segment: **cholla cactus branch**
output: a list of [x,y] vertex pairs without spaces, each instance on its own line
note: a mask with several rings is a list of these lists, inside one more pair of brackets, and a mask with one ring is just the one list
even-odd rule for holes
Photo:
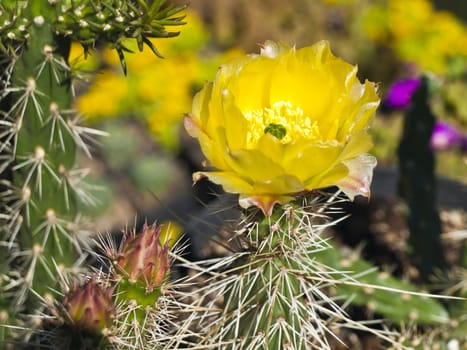
[[115,307],[115,316],[111,327],[109,327],[107,336],[111,349],[176,349],[187,344],[186,338],[190,336],[187,327],[187,322],[180,322],[180,314],[187,314],[182,318],[187,318],[194,314],[191,306],[180,301],[183,294],[182,290],[186,287],[183,281],[170,281],[168,277],[170,265],[173,259],[177,259],[182,247],[175,246],[171,248],[165,243],[160,241],[161,225],[145,225],[140,233],[133,231],[127,232],[122,242],[118,246],[112,237],[99,237],[97,244],[105,257],[100,257],[103,263],[109,266],[109,273],[99,272],[99,281],[115,290],[113,298]]
[[[327,222],[325,208],[331,205],[315,199],[301,207],[287,206],[262,222],[256,222],[249,219],[239,226],[241,231],[234,236],[241,240],[246,252],[237,253],[230,257],[207,262],[205,273],[211,275],[205,286],[201,286],[195,293],[201,294],[201,304],[205,309],[195,321],[200,323],[198,331],[205,330],[195,347],[241,349],[331,349],[330,338],[338,339],[340,330],[344,328],[356,329],[377,334],[385,340],[390,341],[389,333],[377,331],[369,326],[352,320],[343,309],[346,300],[329,296],[330,290],[340,283],[347,281],[357,283],[357,276],[331,268],[315,257],[319,252],[334,249],[323,234],[324,230],[336,222]],[[322,207],[316,213],[309,208],[316,209],[320,202]],[[336,279],[337,273],[342,278]],[[199,278],[202,272],[194,277]]]
[[[149,38],[162,38],[176,36],[178,32],[166,30],[168,26],[183,24],[182,7],[165,6],[164,0],[150,1],[92,0],[64,1],[37,0],[32,1],[4,0],[0,6],[0,169],[2,176],[0,186],[0,242],[10,250],[0,258],[0,306],[9,305],[10,309],[4,320],[17,321],[2,330],[0,341],[20,335],[22,341],[38,337],[37,342],[54,337],[32,330],[45,322],[46,317],[36,317],[29,321],[20,314],[42,314],[42,309],[51,307],[46,296],[58,287],[57,270],[77,274],[76,264],[83,261],[84,248],[88,248],[84,237],[79,209],[81,204],[92,205],[98,201],[92,194],[95,188],[86,184],[84,180],[88,172],[75,166],[77,152],[81,150],[91,157],[90,145],[95,137],[106,134],[81,125],[83,119],[70,108],[74,93],[72,81],[76,75],[68,64],[71,39],[80,42],[86,53],[99,43],[111,44],[122,57],[122,65],[125,66],[123,53],[129,40],[136,40],[140,51],[145,43],[151,50],[160,55]],[[86,318],[86,311],[70,307],[68,313],[81,310],[75,318]],[[23,337],[20,330],[28,330],[33,337]],[[160,277],[155,283],[160,285],[165,274],[162,267]],[[142,306],[137,313],[145,314]],[[92,288],[90,294],[99,290]]]
[[141,52],[145,43],[157,56],[162,57],[149,38],[167,38],[176,36],[180,33],[168,31],[166,27],[184,24],[183,20],[184,16],[179,14],[187,6],[177,7],[168,6],[163,7],[165,0],[156,0],[149,6],[147,1],[135,1],[107,0],[96,1],[89,0],[85,1],[75,1],[57,8],[57,15],[53,26],[56,32],[81,43],[86,53],[99,42],[109,43],[115,48],[120,58],[123,70],[126,75],[126,67],[124,52],[131,52],[125,45],[125,39],[135,39]]

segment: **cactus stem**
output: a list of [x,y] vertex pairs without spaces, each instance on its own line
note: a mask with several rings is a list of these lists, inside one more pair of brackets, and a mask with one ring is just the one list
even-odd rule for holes
[[[374,328],[370,325],[351,319],[343,309],[354,300],[356,292],[362,294],[369,312],[380,312],[382,291],[394,293],[394,297],[405,301],[410,300],[406,314],[409,321],[422,319],[442,323],[446,322],[445,314],[433,307],[433,314],[420,313],[416,306],[423,298],[437,296],[398,288],[390,284],[379,285],[366,277],[376,275],[375,269],[362,263],[358,253],[346,257],[346,263],[322,232],[332,224],[326,217],[340,197],[325,201],[321,198],[312,197],[305,200],[303,204],[287,205],[274,212],[271,217],[259,222],[248,216],[240,223],[239,230],[233,235],[242,241],[244,250],[227,257],[200,263],[192,279],[208,278],[196,291],[201,297],[199,303],[201,315],[193,319],[199,326],[194,329],[203,333],[194,345],[232,349],[306,349],[311,348],[330,349],[329,338],[338,338],[342,329],[353,329],[372,334],[393,345],[400,344],[392,338],[392,332]],[[338,292],[339,298],[332,294],[333,289],[340,290],[346,286],[348,293]],[[323,255],[328,254],[334,258],[323,259]],[[402,344],[399,349],[409,349]],[[389,277],[380,274],[381,279]]]
[[50,122],[52,123],[50,132],[49,143],[50,147],[55,140],[57,135],[60,147],[63,152],[66,152],[63,135],[62,133],[61,126],[67,128],[67,125],[64,119],[60,113],[59,107],[56,102],[50,102],[50,114],[49,118],[45,122],[46,124]]
[[[38,262],[41,262],[41,255],[43,251],[43,247],[39,244],[35,243],[31,250],[22,252],[21,255],[29,255],[28,269],[25,274],[23,279],[23,283],[16,297],[16,303],[18,306],[23,304],[28,296],[28,292],[33,289],[33,285],[34,275],[36,271],[36,266]],[[51,273],[46,266],[44,266],[49,273],[51,276]],[[43,263],[40,265],[44,265]]]
[[42,245],[46,246],[49,239],[50,234],[52,233],[54,240],[55,245],[60,255],[63,256],[64,254],[62,247],[61,237],[65,238],[72,244],[80,255],[82,252],[81,248],[76,239],[69,230],[70,226],[71,228],[70,222],[56,217],[56,213],[54,209],[50,208],[46,210],[45,219],[33,232],[33,235],[36,235],[41,232],[44,234]]
[[9,249],[11,249],[15,243],[16,242],[16,238],[19,232],[24,220],[22,214],[21,216],[17,211],[13,217],[13,218],[8,226],[10,236],[9,239]]
[[45,96],[45,94],[38,90],[36,86],[36,79],[33,77],[29,77],[24,83],[24,87],[13,87],[6,89],[9,92],[18,92],[25,91],[22,95],[18,96],[17,101],[13,104],[8,113],[9,114],[15,114],[15,111],[19,110],[18,117],[20,126],[22,123],[22,119],[26,113],[26,109],[29,104],[30,99],[31,100],[35,109],[36,114],[41,122],[43,117],[43,110],[38,100],[38,96]]
[[9,242],[9,248],[10,250],[16,238],[16,236],[23,221],[23,216],[21,215],[21,211],[24,207],[24,215],[28,224],[29,224],[30,212],[29,208],[30,204],[34,206],[34,204],[31,198],[31,191],[30,187],[26,186],[22,188],[17,188],[8,181],[0,181],[0,185],[5,189],[0,194],[0,199],[5,203],[9,203],[2,208],[5,212],[2,219],[4,219],[7,233],[5,237]]
[[66,169],[63,165],[59,165],[59,173],[62,179],[62,183],[64,191],[65,200],[65,204],[68,209],[69,205],[69,193],[71,188],[71,192],[75,193],[81,202],[90,207],[94,207],[100,203],[99,198],[92,194],[99,192],[102,188],[96,185],[91,185],[84,181],[88,174],[89,174],[90,170],[86,168],[79,168],[68,171]]

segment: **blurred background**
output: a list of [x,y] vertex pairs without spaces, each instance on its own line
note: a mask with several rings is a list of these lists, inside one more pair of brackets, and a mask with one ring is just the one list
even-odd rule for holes
[[[201,168],[203,159],[195,142],[183,130],[183,116],[191,111],[192,97],[206,82],[213,79],[220,64],[237,55],[259,52],[260,44],[267,40],[281,41],[289,45],[306,46],[323,39],[330,41],[334,54],[359,66],[359,78],[379,82],[383,103],[374,120],[372,130],[375,146],[372,152],[378,159],[379,164],[375,174],[371,202],[357,201],[346,209],[354,215],[345,225],[347,243],[356,244],[363,239],[373,243],[372,249],[384,248],[390,257],[403,254],[408,233],[397,197],[397,152],[407,106],[387,99],[392,93],[406,95],[411,91],[397,91],[399,81],[418,80],[423,74],[430,79],[430,105],[438,120],[449,129],[450,134],[436,134],[431,146],[435,154],[439,204],[444,233],[465,229],[467,166],[467,100],[465,96],[467,89],[467,2],[458,0],[214,0],[192,0],[186,12],[186,25],[180,27],[180,37],[153,41],[164,58],[160,59],[146,48],[142,53],[125,55],[129,73],[124,76],[116,53],[108,48],[98,48],[85,58],[79,45],[73,46],[71,64],[82,72],[85,81],[76,86],[78,93],[76,107],[86,118],[88,125],[107,131],[109,135],[94,145],[94,158],[81,160],[91,169],[91,184],[96,190],[96,207],[89,214],[97,224],[97,232],[113,232],[145,221],[171,222],[174,235],[192,230],[215,230],[219,228],[203,215],[206,206],[215,208],[221,188],[207,182],[192,186],[190,173]],[[235,218],[238,212],[216,212],[219,222],[227,218]],[[128,43],[128,48],[136,52],[137,48]],[[228,196],[226,201],[235,202]]]

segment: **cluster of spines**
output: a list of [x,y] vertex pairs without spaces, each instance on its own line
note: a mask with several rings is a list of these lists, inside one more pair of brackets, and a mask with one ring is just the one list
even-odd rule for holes
[[95,200],[84,180],[88,170],[76,168],[76,153],[79,148],[90,157],[89,140],[104,133],[81,126],[80,117],[70,108],[74,91],[72,84],[76,74],[67,63],[71,40],[80,42],[86,52],[103,42],[112,44],[119,54],[124,68],[125,39],[135,39],[141,51],[143,43],[160,55],[148,38],[176,36],[178,32],[167,32],[166,26],[183,24],[181,16],[176,16],[185,7],[164,6],[165,0],[149,2],[140,0],[130,1],[107,0],[101,1],[53,1],[47,0],[29,1],[5,0],[0,6],[0,63],[1,71],[0,114],[0,171],[2,175],[0,186],[0,225],[2,250],[9,252],[0,256],[0,312],[2,323],[0,342],[10,338],[16,326],[32,329],[48,317],[38,317],[35,325],[28,325],[20,321],[20,314],[40,314],[43,308],[51,305],[57,282],[57,273],[63,275],[71,271],[76,272],[85,255],[86,238],[82,238],[80,206],[94,204]]
[[113,237],[109,236],[99,239],[97,245],[103,255],[98,257],[107,268],[106,272],[99,270],[79,284],[62,277],[64,294],[63,303],[55,303],[55,313],[61,322],[57,329],[55,342],[60,342],[60,330],[71,329],[79,342],[85,335],[97,348],[120,349],[174,349],[183,344],[187,335],[179,318],[180,311],[189,312],[189,306],[180,302],[180,285],[178,281],[171,281],[168,277],[172,260],[178,256],[179,246],[169,247],[167,243],[160,242],[161,226],[145,225],[140,233],[133,231],[126,233],[117,248]]
[[163,57],[151,41],[150,38],[167,38],[177,36],[180,32],[166,30],[166,26],[176,26],[184,24],[183,20],[184,16],[179,13],[186,7],[163,6],[166,0],[157,0],[150,2],[143,0],[130,1],[112,0],[88,1],[73,1],[58,7],[54,25],[56,32],[72,39],[82,44],[86,52],[93,48],[98,42],[106,42],[111,43],[118,53],[123,70],[126,74],[126,65],[123,52],[132,52],[126,47],[125,39],[131,38],[137,41],[138,49],[142,52],[144,44],[158,56]]
[[24,43],[30,36],[28,30],[31,23],[29,18],[23,16],[23,7],[16,1],[7,0],[0,4],[0,53],[3,55],[9,55],[14,54],[18,45]]
[[[194,321],[200,325],[195,329],[202,334],[193,347],[241,349],[331,349],[332,340],[338,339],[342,329],[351,329],[370,333],[379,337],[384,341],[404,348],[391,332],[382,331],[366,323],[353,320],[344,309],[347,304],[367,305],[372,311],[398,321],[409,320],[411,314],[416,314],[419,322],[442,323],[447,321],[447,314],[440,304],[415,291],[414,287],[385,274],[377,273],[373,267],[357,256],[347,265],[343,256],[324,233],[327,227],[336,223],[328,220],[328,215],[339,199],[316,196],[303,202],[276,209],[272,216],[261,221],[251,215],[238,226],[242,229],[231,236],[240,241],[241,251],[230,256],[201,263],[204,270],[194,277],[207,276],[206,286],[198,288],[195,293],[202,296],[195,303],[202,311]],[[397,304],[397,310],[392,311],[388,304],[399,296],[403,305]]]
[[[1,231],[5,254],[2,254],[4,271],[1,285],[3,301],[8,307],[9,321],[26,328],[36,328],[43,317],[34,318],[34,324],[25,324],[20,321],[20,313],[37,314],[44,307],[41,300],[57,286],[57,268],[65,272],[77,272],[77,263],[83,256],[83,241],[80,216],[77,210],[77,203],[81,200],[83,180],[75,166],[76,151],[78,147],[86,147],[84,140],[87,130],[74,123],[75,116],[70,110],[72,96],[71,81],[71,72],[65,53],[69,48],[69,40],[58,41],[44,17],[51,6],[48,1],[41,1],[41,12],[36,13],[34,8],[17,4],[25,18],[29,18],[32,24],[28,28],[29,41],[11,52],[3,52],[2,57],[8,72],[2,81],[1,158],[2,181],[1,186]],[[13,334],[5,334],[8,339]]]

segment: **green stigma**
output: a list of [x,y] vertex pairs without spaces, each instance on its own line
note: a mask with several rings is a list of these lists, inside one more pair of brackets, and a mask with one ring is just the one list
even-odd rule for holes
[[277,124],[271,123],[264,129],[264,133],[266,134],[268,133],[272,135],[278,139],[281,140],[286,136],[287,132],[285,127],[280,124]]

